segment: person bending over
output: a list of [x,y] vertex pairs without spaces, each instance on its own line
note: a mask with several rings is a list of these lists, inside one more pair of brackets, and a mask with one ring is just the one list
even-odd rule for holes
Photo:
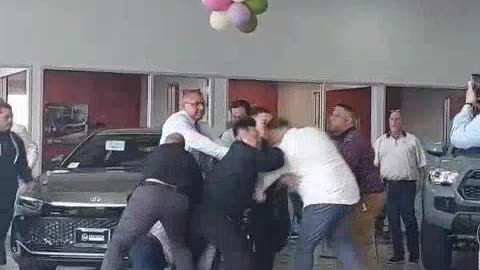
[[123,258],[127,255],[131,246],[141,237],[145,236],[155,223],[159,220],[163,225],[171,243],[176,267],[179,270],[194,270],[192,255],[186,243],[186,236],[190,204],[195,203],[199,200],[198,195],[203,180],[201,171],[192,155],[185,150],[183,135],[176,133],[168,135],[163,144],[148,157],[144,171],[144,179],[141,185],[133,192],[121,218],[107,250],[101,269],[106,270],[120,270],[124,264]]

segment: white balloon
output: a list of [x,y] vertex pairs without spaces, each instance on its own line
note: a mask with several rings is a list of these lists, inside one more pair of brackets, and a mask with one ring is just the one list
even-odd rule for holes
[[241,3],[247,1],[245,0],[233,0],[234,2]]
[[213,11],[210,16],[210,23],[211,27],[218,31],[220,31],[224,30],[228,27],[230,22],[226,12],[220,11],[221,12]]

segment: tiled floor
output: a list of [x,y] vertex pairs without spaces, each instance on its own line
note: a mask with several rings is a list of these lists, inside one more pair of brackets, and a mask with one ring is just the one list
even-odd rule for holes
[[[379,260],[379,266],[376,270],[418,270],[423,269],[418,265],[412,265],[386,266],[384,263],[385,259],[391,255],[391,250],[390,246],[387,242],[379,240],[378,246]],[[477,255],[473,254],[457,253],[454,256],[455,267],[454,265],[454,270],[474,270],[478,269]],[[291,242],[277,257],[275,268],[275,270],[282,270],[293,269],[292,259],[295,248],[294,242]],[[339,266],[334,268],[334,261],[330,259],[321,259],[316,262],[315,269],[322,269],[328,270],[333,269],[343,269]],[[13,270],[18,270],[18,268],[14,262],[9,257],[8,265],[5,269],[0,267],[0,269]],[[75,269],[77,270],[92,269],[90,268],[81,268],[83,267],[75,268],[60,267],[56,270],[71,270]],[[375,253],[372,245],[371,251],[372,255]]]

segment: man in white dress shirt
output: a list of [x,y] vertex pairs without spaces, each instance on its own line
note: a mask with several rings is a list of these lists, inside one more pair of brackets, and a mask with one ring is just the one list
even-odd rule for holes
[[163,126],[160,144],[164,143],[167,136],[173,133],[180,133],[185,138],[186,150],[190,151],[195,150],[220,160],[227,153],[228,148],[222,145],[215,143],[213,138],[199,125],[199,122],[203,117],[205,113],[205,102],[200,90],[191,90],[189,91],[184,91],[184,94],[182,98],[183,110],[173,114],[168,118]]
[[[283,175],[295,175],[299,178],[298,182],[293,181],[294,185],[298,184],[298,191],[304,203],[302,224],[295,257],[295,270],[311,270],[313,265],[313,254],[316,246],[322,241],[332,236],[336,244],[336,253],[345,269],[356,270],[361,268],[359,260],[353,250],[351,236],[346,218],[352,207],[360,200],[359,189],[355,177],[337,149],[334,143],[325,132],[322,132],[315,128],[290,128],[286,120],[277,119],[272,121],[268,126],[268,136],[271,142],[279,147],[285,154],[286,158],[284,167],[273,172],[263,174],[258,183],[255,196],[260,202],[265,197],[264,192],[272,183]],[[290,177],[289,183],[293,184]]]

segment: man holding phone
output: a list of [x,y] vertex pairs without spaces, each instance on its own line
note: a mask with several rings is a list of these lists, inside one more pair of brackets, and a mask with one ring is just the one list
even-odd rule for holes
[[468,83],[468,88],[466,94],[466,102],[462,109],[454,118],[450,137],[452,145],[458,148],[466,149],[474,147],[480,147],[480,114],[475,113],[478,109],[480,105],[477,94],[480,90],[480,74],[473,74],[472,79]]

